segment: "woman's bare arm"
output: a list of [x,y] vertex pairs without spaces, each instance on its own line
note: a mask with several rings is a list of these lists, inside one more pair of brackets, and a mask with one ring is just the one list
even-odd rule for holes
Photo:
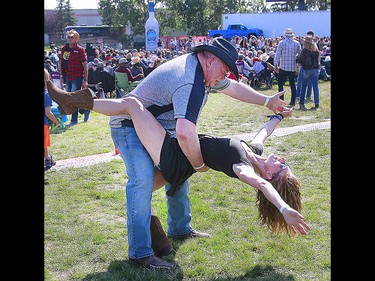
[[[282,121],[277,118],[273,118],[263,125],[258,132],[251,142],[253,144],[257,143],[264,144],[265,140],[270,136],[276,127],[276,126]],[[292,114],[293,108],[288,108],[284,107],[282,112],[278,113],[284,117],[282,118],[290,117]]]

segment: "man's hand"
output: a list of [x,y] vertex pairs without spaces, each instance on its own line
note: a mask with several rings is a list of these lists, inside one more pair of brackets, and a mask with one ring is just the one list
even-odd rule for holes
[[276,114],[282,111],[284,107],[285,105],[286,107],[286,103],[285,101],[280,99],[280,95],[281,96],[285,94],[285,91],[281,91],[283,92],[279,92],[272,96],[271,96],[269,101],[267,105],[267,108],[271,110]]

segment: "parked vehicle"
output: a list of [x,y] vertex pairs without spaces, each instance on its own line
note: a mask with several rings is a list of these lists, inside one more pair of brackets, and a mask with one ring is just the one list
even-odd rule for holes
[[248,39],[252,36],[256,36],[258,37],[263,35],[263,30],[258,28],[250,28],[241,23],[237,23],[233,24],[229,24],[226,30],[208,30],[208,36],[213,37],[213,38],[221,36],[226,39],[230,40],[233,36],[238,36],[242,37],[244,36],[248,38]]
[[322,37],[325,36],[331,36],[331,11],[327,10],[320,10],[318,11],[299,11],[277,12],[251,13],[244,13],[222,14],[221,19],[221,25],[224,29],[229,25],[240,23],[249,26],[255,25],[262,30],[266,38],[283,36],[285,29],[289,27],[292,28],[297,36],[304,36],[308,30],[313,30],[315,35]]

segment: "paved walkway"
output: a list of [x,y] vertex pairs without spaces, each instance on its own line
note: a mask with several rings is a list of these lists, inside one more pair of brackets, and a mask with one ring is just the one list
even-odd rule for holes
[[[121,156],[119,154],[115,155],[114,150],[113,152],[105,153],[94,155],[80,157],[67,159],[63,160],[57,160],[55,165],[49,170],[58,170],[70,167],[82,167],[109,161],[116,159],[121,159]],[[296,126],[283,128],[276,128],[273,133],[270,137],[277,137],[295,133],[309,131],[319,129],[329,129],[331,126],[331,121],[322,122],[310,124]],[[255,136],[256,132],[253,133],[239,134],[238,137],[246,141],[250,140]]]

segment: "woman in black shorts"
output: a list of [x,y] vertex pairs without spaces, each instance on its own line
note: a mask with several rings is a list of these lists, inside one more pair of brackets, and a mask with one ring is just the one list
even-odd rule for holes
[[130,115],[132,124],[135,128],[139,138],[155,164],[154,191],[168,183],[172,185],[168,195],[172,196],[178,191],[177,187],[198,170],[208,170],[202,169],[205,165],[214,170],[223,172],[227,175],[238,179],[257,189],[256,202],[259,213],[260,223],[267,226],[273,232],[280,232],[284,231],[290,235],[299,232],[304,236],[310,228],[300,213],[302,209],[301,198],[301,184],[286,163],[284,158],[271,154],[266,157],[262,156],[264,142],[283,118],[291,116],[293,110],[285,107],[282,112],[271,116],[269,121],[261,128],[250,144],[236,137],[213,137],[199,133],[199,138],[204,164],[199,167],[193,167],[182,151],[176,138],[170,136],[168,132],[162,127],[155,117],[164,111],[161,107],[146,108],[134,97],[125,97],[121,99],[94,99],[96,96],[89,88],[71,93],[58,89],[50,82],[49,90],[51,96],[59,106],[59,110],[66,112],[78,108],[89,109],[105,115]]

